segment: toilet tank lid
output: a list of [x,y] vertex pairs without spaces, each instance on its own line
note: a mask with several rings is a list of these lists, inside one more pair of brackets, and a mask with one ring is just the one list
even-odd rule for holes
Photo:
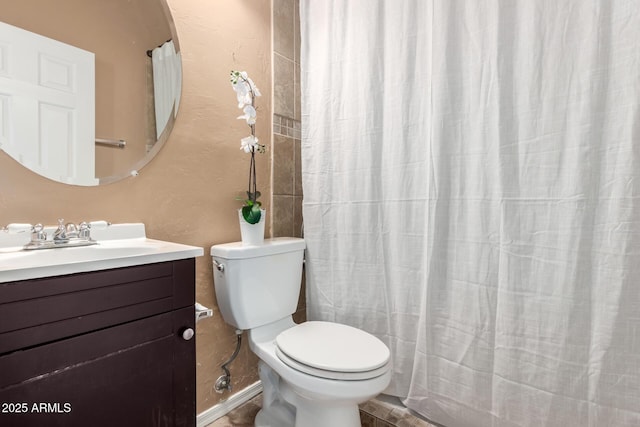
[[242,259],[259,257],[289,252],[297,251],[305,249],[305,242],[303,238],[283,237],[277,237],[279,238],[265,239],[263,245],[243,245],[242,242],[236,242],[216,245],[212,246],[210,252],[211,256],[218,257],[224,259]]

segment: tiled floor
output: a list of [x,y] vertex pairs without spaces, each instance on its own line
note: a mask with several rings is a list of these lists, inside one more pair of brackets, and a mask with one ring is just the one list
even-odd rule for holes
[[[436,427],[436,426],[416,416],[406,409],[395,404],[395,398],[383,397],[379,399],[375,399],[360,405],[361,421],[363,427]],[[253,421],[257,412],[259,411],[262,401],[262,395],[258,395],[247,403],[235,409],[225,416],[208,425],[207,427],[253,427]]]
[[233,410],[223,417],[206,426],[208,427],[253,427],[254,425],[253,421],[258,411],[260,410],[262,402],[262,394],[258,395],[243,405]]
[[373,399],[360,405],[361,422],[363,427],[442,427],[428,422],[415,414],[411,411],[403,406],[398,398],[381,395],[379,398]]

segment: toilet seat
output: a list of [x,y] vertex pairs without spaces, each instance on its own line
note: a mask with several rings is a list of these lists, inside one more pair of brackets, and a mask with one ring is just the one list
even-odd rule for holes
[[290,367],[304,373],[322,378],[344,380],[362,380],[374,378],[383,374],[389,369],[390,352],[384,343],[372,335],[354,327],[336,323],[316,321],[311,321],[297,325],[282,332],[276,338],[276,353],[279,359]]

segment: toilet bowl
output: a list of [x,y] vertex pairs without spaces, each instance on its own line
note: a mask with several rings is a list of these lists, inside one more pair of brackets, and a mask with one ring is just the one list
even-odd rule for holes
[[390,383],[391,367],[389,348],[381,341],[365,331],[337,323],[313,321],[297,324],[291,318],[296,309],[301,280],[304,240],[293,238],[268,239],[262,246],[243,246],[239,243],[212,246],[211,253],[214,263],[214,279],[219,308],[226,322],[239,329],[248,330],[248,339],[251,350],[260,358],[259,371],[263,389],[263,405],[255,420],[255,426],[289,427],[324,427],[329,426],[360,427],[358,405],[382,392]]
[[[262,412],[256,420],[256,426],[302,426],[309,427],[332,426],[356,427],[361,425],[359,415],[358,404],[373,398],[388,386],[391,376],[388,348],[378,340],[385,350],[378,353],[378,367],[372,370],[364,370],[370,366],[363,365],[363,370],[356,370],[354,364],[347,373],[336,367],[332,369],[319,369],[283,355],[282,351],[278,343],[278,338],[297,328],[302,328],[308,341],[316,337],[312,334],[308,334],[304,327],[317,322],[308,322],[296,325],[290,317],[266,326],[249,331],[249,343],[252,350],[261,360],[260,375],[264,391]],[[281,414],[283,401],[295,408],[287,420],[280,417],[273,418],[271,413]],[[346,326],[320,322],[316,326]],[[292,362],[301,365],[303,369],[298,369],[291,366]],[[352,328],[361,334],[365,332]],[[350,357],[351,361],[355,361],[355,357]],[[369,352],[367,359],[372,359]],[[332,361],[339,361],[335,356]],[[335,378],[343,375],[342,379]],[[325,338],[320,334],[320,339]],[[372,339],[376,338],[367,334]]]

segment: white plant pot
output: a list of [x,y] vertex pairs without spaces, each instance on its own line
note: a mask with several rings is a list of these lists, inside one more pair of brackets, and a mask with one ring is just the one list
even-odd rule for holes
[[238,208],[242,245],[262,245],[264,241],[265,226],[266,220],[266,210],[261,208],[261,216],[259,222],[255,224],[248,223],[244,218],[242,214],[242,210]]

